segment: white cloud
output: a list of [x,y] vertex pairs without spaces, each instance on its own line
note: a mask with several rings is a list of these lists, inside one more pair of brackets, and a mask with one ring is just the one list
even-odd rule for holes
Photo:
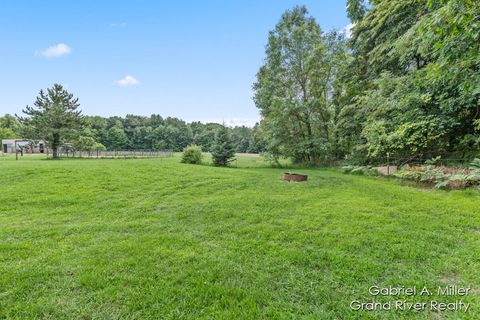
[[71,52],[71,48],[67,45],[63,43],[61,43],[49,47],[45,50],[43,51],[37,52],[37,54],[48,58],[58,57],[69,54]]
[[352,30],[355,25],[354,23],[351,23],[347,25],[342,29],[343,34],[344,33],[346,37],[346,38],[350,38],[352,34]]
[[116,82],[119,86],[124,87],[132,86],[137,85],[140,83],[136,78],[130,75],[126,75],[124,78],[117,81]]

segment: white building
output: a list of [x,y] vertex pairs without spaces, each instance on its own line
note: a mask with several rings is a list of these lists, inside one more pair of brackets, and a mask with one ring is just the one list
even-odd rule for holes
[[[17,149],[22,146],[28,146],[32,144],[32,140],[12,139],[5,139],[3,140],[2,141],[2,149],[1,149],[3,153],[15,153],[17,147]],[[33,144],[33,148],[32,150],[28,150],[27,152],[36,153],[45,153],[46,151],[46,143],[42,140],[38,141],[34,141]]]

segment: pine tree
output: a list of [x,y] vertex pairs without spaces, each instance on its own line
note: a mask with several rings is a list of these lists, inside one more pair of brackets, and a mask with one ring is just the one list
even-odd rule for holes
[[42,89],[36,100],[33,107],[28,106],[22,111],[28,117],[18,117],[20,121],[25,125],[25,134],[26,138],[35,139],[41,139],[46,141],[52,149],[54,158],[58,157],[58,149],[60,145],[70,139],[76,138],[84,125],[83,117],[79,108],[78,98],[75,98],[59,84],[55,84],[51,89],[47,89],[46,94]]
[[212,156],[213,162],[215,166],[227,166],[229,162],[234,159],[235,151],[235,146],[233,143],[232,137],[230,131],[225,126],[221,126],[219,130],[217,131],[212,149]]

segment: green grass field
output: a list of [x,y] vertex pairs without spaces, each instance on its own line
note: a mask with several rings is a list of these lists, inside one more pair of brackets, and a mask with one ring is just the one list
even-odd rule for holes
[[[404,319],[480,319],[480,190],[470,190],[446,192],[406,186],[396,180],[346,175],[333,170],[301,169],[296,171],[310,175],[307,183],[289,183],[281,180],[282,169],[263,168],[266,164],[258,157],[239,157],[237,169],[179,164],[178,156],[166,159],[97,160],[42,160],[37,157],[24,157],[19,161],[0,157],[2,180],[0,187],[0,319]],[[367,290],[371,286],[425,286],[433,288],[450,284],[474,288],[469,296],[416,297],[381,297],[375,299],[382,302],[391,300],[428,301],[435,299],[447,302],[458,300],[471,304],[467,313],[425,311],[419,312],[385,311],[351,311],[351,300],[373,301]]]

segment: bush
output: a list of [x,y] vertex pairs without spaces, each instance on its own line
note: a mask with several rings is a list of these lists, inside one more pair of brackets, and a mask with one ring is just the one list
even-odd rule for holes
[[378,175],[378,173],[370,166],[353,166],[350,165],[342,167],[342,170],[344,173],[356,175],[364,175],[371,176]]
[[425,165],[439,165],[440,159],[441,161],[441,156],[436,156],[438,157],[435,157],[431,159],[425,161]]
[[340,169],[342,169],[342,172],[346,174],[351,173],[351,172],[355,167],[356,166],[346,165],[348,166],[344,166]]
[[480,160],[479,158],[475,158],[470,164],[470,169],[476,171],[480,171]]
[[440,186],[441,186],[444,181],[449,179],[448,178],[444,173],[441,168],[437,168],[433,166],[428,165],[427,167],[426,165],[425,171],[421,174],[420,181],[429,184],[434,184]]
[[402,170],[397,173],[396,176],[403,179],[412,180],[434,186],[436,189],[460,189],[480,184],[480,171],[475,170],[475,160],[469,169],[449,167],[438,167],[434,165],[421,166],[411,167],[407,165],[402,168]]
[[466,188],[469,184],[469,176],[464,174],[454,174],[450,176],[448,180],[448,187],[452,189],[461,189]]
[[[440,157],[427,161],[428,165],[414,166],[406,165],[393,175],[396,177],[406,180],[410,180],[428,185],[438,189],[461,189],[473,186],[480,185],[480,159],[473,160],[468,169],[462,168],[438,166],[437,164],[440,159]],[[375,175],[375,170],[370,166],[352,166],[351,165],[342,167],[343,172],[346,173],[360,175]]]
[[396,173],[393,175],[399,178],[407,180],[420,181],[423,171],[418,170],[414,169],[407,165],[408,166],[406,166]]
[[268,162],[271,167],[281,167],[280,158],[278,155],[268,152],[266,152],[261,154],[266,162]]
[[350,171],[351,174],[358,175],[365,175],[368,169],[367,168],[363,166],[358,166],[360,167],[356,167]]
[[191,145],[184,148],[181,161],[182,163],[193,164],[201,164],[202,157],[203,157],[202,151],[200,147],[196,145]]
[[467,177],[468,184],[471,185],[480,185],[480,171],[472,171]]

